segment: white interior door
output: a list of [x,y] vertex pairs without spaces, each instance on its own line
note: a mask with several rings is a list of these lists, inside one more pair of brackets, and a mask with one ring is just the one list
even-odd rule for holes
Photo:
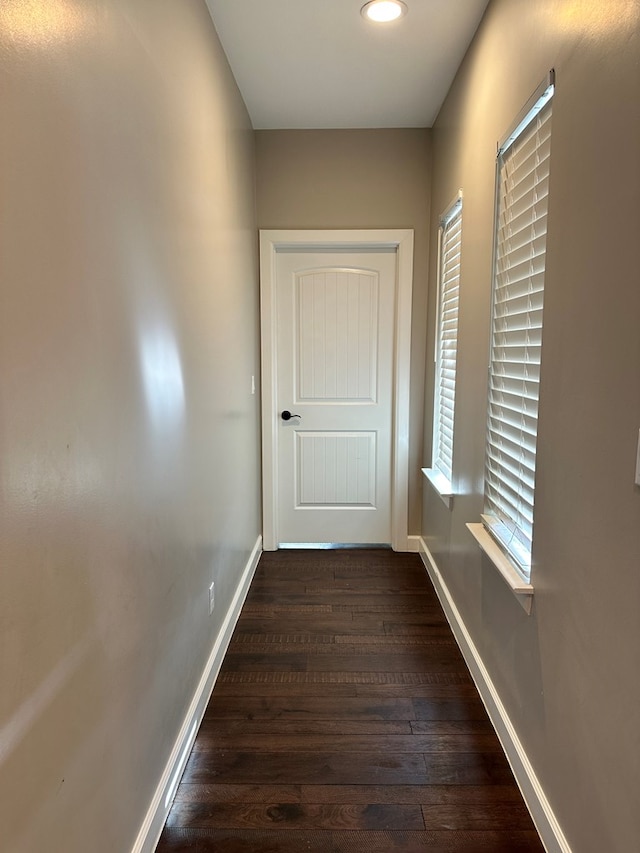
[[276,254],[275,310],[276,314],[276,371],[277,515],[277,544],[310,543],[392,543],[391,519],[394,344],[397,268],[397,251],[390,249],[367,251],[281,251]]

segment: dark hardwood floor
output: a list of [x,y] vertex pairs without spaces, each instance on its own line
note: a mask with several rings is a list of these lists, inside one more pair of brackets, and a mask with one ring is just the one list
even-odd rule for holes
[[156,853],[250,853],[390,853],[394,851],[459,851],[463,853],[542,853],[542,846],[419,556],[373,550],[283,551],[263,554]]

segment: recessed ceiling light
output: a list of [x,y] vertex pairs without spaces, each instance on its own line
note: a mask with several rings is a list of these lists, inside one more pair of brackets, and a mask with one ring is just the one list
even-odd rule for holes
[[391,22],[407,14],[408,9],[405,3],[400,0],[371,0],[362,7],[361,14],[366,18],[377,23]]

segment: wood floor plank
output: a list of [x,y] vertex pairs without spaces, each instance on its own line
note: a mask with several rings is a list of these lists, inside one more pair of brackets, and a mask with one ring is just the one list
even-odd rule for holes
[[256,571],[252,585],[252,590],[263,585],[270,587],[279,582],[289,584],[299,582],[332,580],[335,576],[335,568],[318,566],[306,566],[303,559],[294,566],[287,562],[279,566],[261,564]]
[[179,827],[166,827],[162,834],[156,853],[333,853],[334,848],[332,832],[323,831],[292,831],[286,832],[270,830],[224,830],[198,829]]
[[[390,619],[385,619],[383,624],[384,632],[390,634],[398,636],[412,635],[417,636],[432,634],[433,628],[440,628],[443,634],[447,634],[449,629],[439,618],[428,615],[421,617],[412,614],[402,621]],[[356,615],[353,621],[357,624],[358,617]]]
[[[375,593],[358,591],[340,590],[329,587],[308,586],[300,585],[297,590],[275,590],[270,587],[255,591],[247,601],[248,605],[265,607],[266,612],[277,606],[287,605],[291,607],[298,605],[313,605],[321,602],[331,607],[331,613],[348,613],[354,608],[359,608],[362,612],[366,612],[367,605],[372,605],[375,609],[368,612],[377,613],[384,613],[384,604],[390,600],[401,614],[404,608],[410,608],[408,612],[418,613],[424,610],[435,618],[440,614],[438,601],[423,591],[416,589],[408,589],[400,593],[379,589]],[[272,618],[287,611],[271,610]],[[252,614],[248,613],[242,618],[249,618]],[[421,603],[423,608],[418,607]]]
[[[437,737],[481,734],[493,739],[492,746],[495,746],[495,736],[489,720],[436,720],[412,722],[408,720],[392,720],[328,718],[307,717],[302,719],[279,718],[259,719],[212,717],[204,718],[200,731],[203,737],[215,737],[221,735],[242,737],[246,735],[306,735],[339,737],[351,735],[356,736],[377,736],[422,734]],[[415,727],[420,729],[415,733]]]
[[[240,803],[291,803],[312,802],[308,799],[303,801],[302,786],[298,785],[264,785],[201,783],[186,783],[182,782],[178,787],[173,804],[179,803],[196,802],[206,803],[212,806],[219,804]],[[324,802],[321,798],[313,802]]]
[[302,672],[307,671],[308,655],[301,651],[285,653],[264,651],[259,653],[251,654],[244,652],[235,653],[231,652],[226,655],[225,661],[220,673],[232,672],[259,671],[263,670],[272,671],[297,671]]
[[402,621],[398,621],[398,616],[394,613],[388,618],[384,618],[381,624],[381,630],[376,626],[372,617],[355,613],[352,616],[352,626],[355,632],[360,624],[364,628],[363,633],[374,634],[376,630],[385,635],[405,637],[411,637],[438,636],[450,636],[450,630],[446,623],[440,621],[437,617],[433,617],[428,614],[419,615],[411,614]]
[[[373,558],[359,566],[353,565],[346,567],[335,566],[333,570],[333,574],[336,580],[355,580],[360,583],[366,583],[367,588],[372,588],[368,581],[375,578],[387,579],[390,577],[388,561],[383,560],[378,562]],[[435,596],[435,592],[424,584],[424,566],[413,563],[402,566],[398,566],[392,577],[413,580],[416,586],[425,589],[429,593]]]
[[426,850],[441,853],[528,853],[541,851],[540,843],[535,831],[485,832],[474,832],[449,830],[442,832],[432,832],[426,831],[421,833],[401,832],[366,833],[366,838],[359,833],[333,833],[331,853],[395,853],[400,850],[404,853],[422,853]]
[[[336,738],[348,735],[385,737],[391,735],[400,735],[409,736],[413,734],[410,722],[397,720],[386,721],[362,719],[351,720],[339,719],[305,719],[255,720],[219,719],[205,718],[200,728],[203,744],[209,738],[214,745],[221,736],[241,739],[246,736],[259,735],[266,737],[281,736],[318,736],[331,737],[336,745]],[[448,734],[472,734],[472,728],[447,731]],[[445,730],[432,731],[423,733],[433,735]],[[490,726],[482,732],[492,735]],[[470,727],[473,723],[460,723]],[[451,724],[441,722],[442,726]]]
[[433,601],[435,597],[432,590],[424,584],[422,576],[416,573],[408,577],[406,574],[392,574],[381,572],[355,578],[351,573],[336,573],[336,577],[328,584],[324,586],[318,583],[308,584],[307,591],[311,593],[317,592],[334,594],[337,590],[362,594],[362,588],[366,580],[366,590],[367,594],[375,595],[382,591],[386,593],[406,593],[410,591],[429,598]]
[[305,689],[305,694],[286,697],[281,696],[236,698],[221,695],[216,688],[205,714],[205,720],[231,717],[240,719],[276,721],[283,720],[327,720],[336,722],[353,720],[357,721],[418,720],[414,705],[410,699],[393,697],[381,699],[358,698],[343,696],[309,696]]
[[281,632],[262,631],[253,633],[244,629],[244,622],[238,626],[234,634],[229,648],[241,648],[243,644],[249,643],[264,644],[278,648],[287,645],[303,646],[310,645],[318,646],[336,644],[336,634],[332,632],[322,634],[301,632],[293,633],[289,631]]
[[420,636],[394,636],[388,633],[381,635],[366,634],[362,635],[352,634],[346,635],[334,634],[332,642],[338,645],[343,644],[368,646],[377,645],[392,649],[397,646],[404,648],[419,647],[426,647],[438,645],[457,645],[450,629],[440,629],[425,633]]
[[[474,690],[468,695],[450,698],[421,697],[416,696],[411,699],[417,721],[452,720],[488,720],[487,712],[477,694]],[[415,729],[416,733],[422,731],[419,727]]]
[[407,754],[391,755],[361,752],[353,753],[323,752],[263,753],[205,750],[192,752],[181,780],[186,783],[207,783],[214,782],[256,784],[312,784],[321,779],[328,784],[437,784],[464,785],[503,784],[512,781],[511,771],[504,757],[498,752],[449,754],[445,753]]
[[166,828],[155,853],[423,853],[427,851],[431,853],[541,853],[542,849],[536,831],[486,831],[482,832],[462,831],[334,832],[318,830],[228,830],[178,828]]
[[382,671],[395,672],[399,670],[422,672],[467,672],[465,664],[458,651],[450,647],[436,647],[434,651],[429,652],[413,650],[403,655],[383,652],[350,654],[331,651],[311,656],[304,651],[294,652],[273,652],[265,651],[257,653],[233,652],[228,654],[221,672],[282,671],[302,672],[307,671],[319,672],[332,671],[348,672],[353,671]]
[[440,806],[463,806],[468,805],[489,810],[496,805],[503,806],[512,804],[522,810],[524,806],[519,790],[513,784],[479,785],[474,786],[466,785],[369,785],[359,786],[318,784],[299,786],[300,802],[329,803],[377,803],[418,804],[425,807]]
[[483,804],[472,804],[464,802],[448,805],[431,805],[422,807],[426,830],[525,830],[530,828],[531,820],[529,813],[522,802],[492,803],[490,808]]
[[175,802],[203,802],[211,805],[233,803],[276,803],[357,804],[384,803],[417,805],[427,807],[466,807],[481,808],[488,813],[495,805],[502,807],[511,805],[521,814],[527,814],[520,793],[513,784],[468,786],[458,785],[335,785],[318,784],[298,785],[261,785],[206,783],[184,783],[179,786]]
[[[193,751],[188,761],[182,781],[186,783],[204,783],[218,781],[226,783],[267,784],[309,784],[322,779],[329,784],[368,784],[374,781],[383,784],[427,784],[430,778],[443,777],[450,779],[456,773],[465,772],[460,767],[450,768],[450,758],[441,756],[442,761],[432,761],[428,774],[423,755],[381,755],[377,753],[302,752],[288,753],[266,753],[215,751]],[[486,774],[476,760],[476,766],[469,774],[486,779]]]
[[[294,683],[258,682],[254,681],[249,683],[245,682],[217,683],[215,689],[217,697],[298,697],[300,693],[300,683]],[[309,697],[355,697],[357,693],[355,684],[351,683],[330,684],[326,682],[304,684],[304,696]],[[455,692],[447,692],[447,688],[441,688],[441,696],[460,695]],[[413,691],[409,690],[405,695],[410,696]],[[429,693],[428,695],[437,695]]]
[[208,727],[201,731],[194,748],[194,753],[215,750],[241,750],[256,753],[309,753],[314,752],[327,753],[332,749],[353,753],[372,753],[396,755],[422,753],[438,753],[455,754],[476,751],[484,753],[496,752],[503,754],[494,733],[436,734],[423,735],[403,734],[355,734],[279,733],[256,734],[249,731],[226,733]]
[[379,698],[387,698],[391,696],[401,698],[405,697],[434,699],[450,699],[477,698],[477,690],[470,677],[468,682],[454,683],[440,683],[405,685],[401,684],[365,683],[354,685],[356,689],[355,693],[358,697]]
[[407,804],[368,802],[357,804],[292,802],[279,800],[273,802],[213,804],[209,801],[199,800],[175,803],[167,820],[167,827],[178,826],[200,828],[235,829],[255,829],[272,827],[277,824],[288,829],[367,830],[489,830],[520,830],[530,828],[530,818],[524,806],[513,802],[492,803],[489,809],[486,804],[471,804],[463,802],[447,805],[440,804],[425,806]]
[[380,595],[380,600],[372,599],[368,604],[358,604],[353,602],[351,598],[347,601],[341,596],[343,603],[331,604],[331,611],[336,613],[345,612],[359,613],[412,614],[423,613],[430,610],[433,615],[438,612],[439,603],[427,601],[421,596],[412,596],[412,601],[408,603],[395,603],[395,595],[392,599],[388,594]]
[[[421,658],[420,663],[423,667],[428,664],[428,657],[436,657],[438,647],[450,648],[456,645],[448,640],[435,642],[413,637],[393,637],[389,635],[370,636],[368,644],[360,641],[351,643],[349,637],[334,636],[331,642],[314,643],[306,639],[297,639],[289,643],[278,643],[259,639],[254,635],[244,635],[243,639],[236,641],[230,646],[227,655],[237,661],[240,654],[255,655],[281,655],[303,653],[308,656],[325,655],[374,655],[378,654],[409,655],[417,656],[422,651],[427,659]],[[454,652],[445,652],[446,655]]]
[[220,684],[271,684],[276,686],[291,684],[303,685],[312,684],[357,684],[398,686],[409,685],[416,688],[421,685],[432,686],[462,686],[472,684],[471,678],[466,672],[426,672],[376,671],[358,670],[345,672],[328,670],[320,672],[276,672],[272,670],[262,671],[232,672],[223,670],[218,677]]
[[[335,654],[334,652],[310,657],[307,663],[308,670],[316,672],[338,670],[343,671],[415,671],[421,673],[427,671],[431,673],[444,672],[462,672],[466,675],[468,671],[458,650],[452,647],[439,647],[429,650],[412,650],[404,654],[390,654],[384,651],[365,654]],[[247,660],[240,665],[247,666]]]
[[157,853],[366,853],[419,853],[543,853],[542,847],[495,734],[419,557],[380,549],[263,553],[157,849]]
[[[385,634],[384,614],[357,614],[355,618],[348,612],[343,613],[320,614],[313,621],[315,631],[321,633],[348,634]],[[243,619],[240,625],[243,632],[302,633],[309,630],[310,620],[308,615],[300,614],[295,615],[277,614],[272,617],[256,617],[250,616]],[[418,633],[428,626],[418,625],[414,633]],[[445,632],[446,626],[442,626]]]
[[273,604],[268,604],[254,603],[246,602],[243,608],[243,617],[251,615],[273,615],[283,613],[330,613],[335,611],[331,604],[310,604],[306,603],[292,604],[285,604],[281,603]]
[[456,686],[472,683],[469,674],[463,671],[455,672],[420,672],[386,671],[365,671],[361,670],[347,671],[332,671],[310,672],[261,670],[255,671],[236,671],[222,670],[218,679],[221,685],[238,684],[304,685],[319,684],[345,684],[403,686],[437,685]]
[[421,807],[412,805],[384,804],[328,804],[276,803],[211,805],[201,802],[175,803],[167,820],[167,827],[177,826],[199,828],[234,829],[263,829],[275,826],[279,829],[300,830],[318,829],[323,830],[421,830],[425,828]]

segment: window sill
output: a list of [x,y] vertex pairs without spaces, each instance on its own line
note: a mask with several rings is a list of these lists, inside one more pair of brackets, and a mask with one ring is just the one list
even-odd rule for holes
[[446,506],[451,510],[453,499],[453,490],[450,482],[441,472],[436,469],[430,468],[421,468],[422,472],[438,495]]
[[467,523],[466,526],[482,550],[497,569],[525,611],[530,615],[531,611],[534,588],[531,584],[524,581],[511,562],[487,531],[482,523]]

